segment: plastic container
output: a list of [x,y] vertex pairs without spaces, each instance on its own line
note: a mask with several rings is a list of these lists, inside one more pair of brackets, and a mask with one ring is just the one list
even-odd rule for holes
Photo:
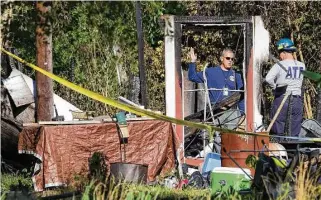
[[205,160],[202,167],[202,171],[200,172],[205,173],[211,171],[215,168],[217,167],[221,167],[221,154],[215,153],[214,153],[211,152],[206,155]]
[[[212,170],[211,177],[211,185],[212,193],[214,193],[222,191],[227,191],[231,186],[234,190],[238,191],[243,190],[249,190],[251,186],[251,180],[240,168],[222,167],[217,167]],[[251,173],[250,169],[245,169],[243,168],[245,172],[249,174]]]

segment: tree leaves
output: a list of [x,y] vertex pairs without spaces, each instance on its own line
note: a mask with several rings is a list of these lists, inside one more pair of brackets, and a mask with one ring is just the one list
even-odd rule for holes
[[[125,96],[128,92],[126,84],[130,85],[132,81],[130,77],[138,75],[138,62],[137,39],[134,2],[101,1],[91,2],[79,1],[81,2],[54,1],[52,10],[53,28],[53,40],[54,50],[53,55],[55,72],[69,80],[74,75],[74,82],[92,90],[114,98],[121,94]],[[159,24],[159,15],[166,14],[198,16],[220,16],[243,17],[258,15],[262,16],[265,26],[270,32],[272,53],[276,53],[275,42],[281,37],[288,37],[293,35],[296,44],[300,44],[305,63],[309,71],[318,71],[320,66],[321,26],[321,2],[313,1],[308,2],[242,1],[229,2],[171,1],[157,2],[142,2],[143,16],[143,25],[145,41],[145,61],[150,104],[152,109],[165,110],[164,55],[163,31]],[[35,15],[34,2],[13,1],[5,3],[1,1],[2,16],[11,8],[13,12],[11,18],[3,21],[3,26],[1,30],[4,36],[4,41],[10,41],[12,47],[18,48],[22,57],[35,64]],[[196,47],[199,57],[204,63],[209,62],[215,65],[219,62],[219,53],[223,46],[236,47],[239,39],[236,55],[238,59],[236,65],[241,66],[243,61],[242,57],[243,53],[243,35],[239,38],[240,29],[224,27],[219,27],[225,30],[188,30],[183,27],[182,46],[182,63],[187,61],[185,54],[190,46]],[[95,110],[103,114],[109,109],[97,102],[88,101],[87,97],[80,96],[61,87],[55,86],[55,92],[85,110]],[[116,72],[117,66],[121,69],[124,85],[119,86]],[[116,45],[119,49],[117,55],[112,52]],[[75,59],[74,66],[70,63]],[[300,27],[297,31],[296,25]]]

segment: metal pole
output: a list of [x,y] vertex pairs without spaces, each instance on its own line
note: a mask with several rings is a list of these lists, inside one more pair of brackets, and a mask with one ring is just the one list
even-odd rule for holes
[[141,104],[145,106],[146,109],[148,103],[147,102],[146,83],[146,76],[144,64],[144,38],[143,33],[142,16],[141,5],[139,1],[137,1],[136,4],[136,24],[137,28],[138,46],[139,66],[140,85],[141,91],[140,89],[141,97]]
[[228,151],[231,153],[235,153],[250,152],[277,152],[282,151],[291,152],[295,152],[298,150],[290,149],[287,149],[283,150],[232,150]]
[[[37,1],[36,5],[37,17],[36,38],[36,42],[37,56],[36,54],[37,65],[41,68],[47,71],[51,72],[53,71],[52,60],[52,29],[49,14],[50,16],[52,2],[41,2]],[[51,121],[53,117],[54,110],[53,91],[53,81],[49,78],[42,74],[36,71],[36,90],[37,94],[36,105],[36,117],[37,121]]]
[[235,164],[242,170],[244,174],[248,176],[250,179],[251,180],[253,180],[253,178],[239,165],[233,157],[230,157],[232,156],[228,153],[230,152],[227,152],[225,148],[223,148],[223,152],[226,153],[226,154],[234,163]]

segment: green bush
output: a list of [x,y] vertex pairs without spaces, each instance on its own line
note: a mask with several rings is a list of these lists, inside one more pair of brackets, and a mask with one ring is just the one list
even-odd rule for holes
[[31,177],[26,174],[23,171],[22,173],[10,174],[5,174],[1,173],[1,193],[3,194],[8,191],[13,190],[23,190],[23,189],[31,191],[33,187],[33,183]]

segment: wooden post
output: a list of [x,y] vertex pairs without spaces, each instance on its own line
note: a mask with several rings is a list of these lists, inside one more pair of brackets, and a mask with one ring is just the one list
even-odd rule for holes
[[140,85],[141,100],[141,104],[145,106],[145,108],[147,108],[148,102],[147,98],[146,85],[146,74],[144,64],[144,40],[143,33],[142,16],[141,5],[139,1],[136,1],[136,25],[137,29],[138,45],[139,65]]
[[279,107],[276,112],[268,127],[266,132],[269,133],[278,116],[282,109],[284,104],[285,104],[286,101],[289,95],[289,93],[286,93],[280,105],[279,106]]
[[[37,66],[47,71],[51,72],[53,71],[52,58],[52,31],[50,19],[51,7],[52,2],[47,2],[37,1],[36,5],[37,15],[36,40],[37,55],[36,56]],[[36,72],[36,88],[37,96],[36,103],[37,121],[51,121],[53,117],[54,110],[53,93],[53,81],[49,78],[38,72]]]

